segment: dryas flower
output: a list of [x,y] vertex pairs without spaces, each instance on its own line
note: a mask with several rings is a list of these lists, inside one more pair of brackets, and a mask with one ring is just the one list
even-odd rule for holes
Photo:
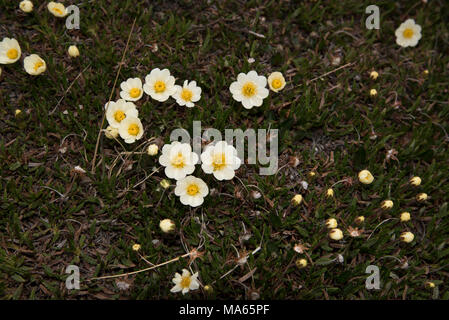
[[15,62],[20,59],[21,53],[21,49],[17,40],[13,38],[3,38],[3,39],[0,43],[0,64],[10,64]]
[[414,234],[410,232],[406,231],[408,232],[403,232],[400,236],[400,240],[404,242],[409,243],[413,241],[414,239]]
[[334,192],[332,188],[328,188],[330,189],[327,189],[326,194],[327,197],[332,197],[334,196]]
[[364,184],[371,184],[373,182],[374,178],[370,171],[366,170],[363,170],[359,172],[358,177],[360,182]]
[[172,220],[168,219],[163,219],[162,221],[161,219],[159,226],[161,230],[165,233],[169,233],[173,231],[174,230],[176,226],[174,222]]
[[117,138],[119,134],[118,130],[119,129],[111,126],[108,126],[105,130],[104,132],[106,137],[109,139],[113,139]]
[[166,101],[170,96],[174,94],[176,90],[175,85],[175,78],[170,75],[170,71],[167,69],[160,70],[159,68],[154,68],[145,78],[145,83],[143,87],[145,93],[149,95],[154,99],[161,102]]
[[307,260],[303,258],[296,260],[296,266],[301,269],[301,268],[305,268],[307,265]]
[[251,71],[247,74],[241,73],[237,76],[237,81],[233,82],[230,86],[230,91],[233,97],[236,101],[241,102],[245,109],[250,109],[254,107],[254,106],[258,107],[262,105],[263,99],[267,97],[269,93],[268,89],[266,88],[267,80],[265,76],[259,76],[256,71]]
[[336,228],[338,225],[338,223],[336,219],[334,218],[331,218],[327,219],[325,223],[327,228],[332,229]]
[[143,95],[142,82],[139,78],[131,78],[121,83],[120,87],[121,87],[120,97],[125,100],[130,101],[136,101],[140,99]]
[[377,79],[379,75],[378,72],[374,71],[373,70],[370,74],[370,78],[374,80],[375,80]]
[[187,82],[189,81],[185,79],[183,86],[175,85],[175,92],[173,95],[173,97],[180,106],[185,106],[190,108],[194,107],[194,102],[200,101],[201,95],[201,88],[197,86],[196,81]]
[[420,193],[416,196],[416,200],[420,202],[422,202],[426,200],[427,200],[428,196],[426,193]]
[[384,200],[381,204],[381,208],[385,210],[388,210],[392,208],[394,204],[393,201],[389,200]]
[[270,89],[275,92],[278,92],[284,88],[286,84],[285,78],[283,77],[282,73],[278,72],[274,72],[270,74],[268,78],[268,84]]
[[127,143],[133,143],[137,140],[141,139],[143,135],[144,131],[142,124],[139,118],[132,116],[127,116],[125,119],[120,122],[120,125],[118,129],[119,130],[119,134],[123,140]]
[[19,3],[19,7],[23,12],[28,13],[32,11],[33,9],[33,3],[31,1],[27,0],[24,0]]
[[302,195],[298,194],[297,194],[292,198],[292,202],[296,205],[300,205],[303,199]]
[[193,152],[190,145],[186,143],[182,143],[175,141],[170,144],[163,145],[161,157],[160,155],[159,159],[159,163],[163,166],[165,166],[165,173],[168,178],[179,180],[184,178],[188,175],[193,173],[195,169],[195,164],[198,162],[199,158],[197,154]]
[[24,68],[27,73],[31,75],[38,75],[46,71],[46,64],[44,60],[36,54],[30,54],[32,55],[26,57],[24,60]]
[[413,177],[409,180],[410,184],[414,186],[418,186],[420,185],[422,181],[420,177],[416,176]]
[[147,150],[147,154],[150,156],[155,156],[158,152],[159,149],[157,145],[156,144],[152,144],[148,146]]
[[106,109],[106,118],[110,126],[115,128],[119,128],[122,121],[129,117],[138,118],[138,111],[134,103],[125,101],[124,99],[120,99],[115,102],[111,101],[105,105]]
[[342,239],[343,237],[343,233],[340,229],[336,228],[329,230],[329,236],[332,240],[336,240],[337,241]]
[[135,251],[139,251],[141,249],[141,245],[139,244],[135,244],[132,246],[132,250]]
[[241,160],[238,158],[236,149],[225,141],[220,141],[213,146],[209,145],[201,155],[202,166],[201,166],[203,171],[208,174],[213,174],[216,179],[221,180],[229,180],[233,179],[235,175],[235,171],[239,168],[241,164]]
[[395,32],[396,38],[396,43],[402,47],[412,47],[416,46],[421,38],[421,26],[415,23],[414,19],[408,19],[400,25],[398,29],[397,28]]
[[370,96],[373,97],[377,96],[377,90],[375,89],[371,89],[370,92]]
[[197,278],[198,276],[198,272],[192,275],[191,274],[187,269],[183,269],[182,272],[182,276],[178,273],[176,273],[174,279],[173,277],[172,282],[176,285],[169,291],[173,293],[179,292],[181,291],[183,295],[187,293],[191,290],[195,290],[199,288],[199,282]]
[[189,205],[193,207],[196,207],[200,205],[204,202],[204,198],[208,195],[209,191],[208,187],[205,182],[201,179],[193,176],[188,176],[180,180],[178,180],[174,191],[176,195],[180,197],[181,203],[185,205]]
[[402,212],[400,215],[400,221],[402,222],[406,222],[410,220],[411,218],[410,213],[408,212]]
[[79,49],[74,45],[70,45],[68,49],[68,53],[70,57],[75,58],[79,56],[80,54]]
[[59,17],[65,17],[67,14],[68,13],[65,7],[62,3],[58,3],[52,1],[48,3],[47,7],[51,14],[52,13],[54,16]]

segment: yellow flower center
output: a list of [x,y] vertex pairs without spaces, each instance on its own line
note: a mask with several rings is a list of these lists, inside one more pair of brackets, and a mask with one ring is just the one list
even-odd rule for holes
[[[190,184],[187,188],[187,193],[192,196],[197,195],[195,194],[199,193],[199,187],[195,184]],[[189,279],[189,284],[190,282],[190,277]]]
[[274,79],[272,82],[272,86],[274,89],[278,89],[282,87],[282,80],[280,79]]
[[181,287],[184,288],[189,288],[190,286],[191,280],[190,276],[184,276],[186,277],[182,277],[182,279],[180,283]]
[[34,66],[34,71],[36,71],[45,64],[42,63],[44,62],[39,61],[35,63]]
[[406,28],[403,32],[403,36],[406,38],[411,38],[414,34],[414,33],[413,29],[409,28]]
[[191,90],[189,89],[183,89],[181,93],[181,98],[185,101],[186,101],[190,102],[192,98],[193,94]]
[[63,13],[64,12],[60,9],[56,7],[52,10],[56,13],[62,15]]
[[185,165],[185,160],[184,155],[180,152],[172,159],[171,164],[176,168],[183,168]]
[[156,81],[154,85],[154,89],[156,93],[161,93],[165,91],[166,87],[165,82],[160,80]]
[[18,56],[18,50],[14,48],[12,48],[7,51],[7,55],[9,59],[16,59]]
[[226,165],[226,163],[225,154],[223,153],[219,154],[216,154],[214,155],[212,165],[214,169],[214,171],[223,169]]
[[133,123],[134,124],[131,124],[128,128],[128,132],[130,135],[137,136],[140,130],[138,125]]
[[242,94],[247,97],[252,97],[256,92],[256,88],[255,84],[251,82],[247,82],[242,88]]
[[120,123],[126,116],[124,112],[120,110],[119,110],[115,112],[114,115],[115,120]]
[[138,88],[132,88],[129,92],[129,94],[131,98],[135,98],[139,97],[140,93],[141,95],[141,90]]

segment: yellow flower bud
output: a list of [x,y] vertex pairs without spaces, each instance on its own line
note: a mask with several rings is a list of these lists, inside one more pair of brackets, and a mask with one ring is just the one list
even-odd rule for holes
[[118,129],[110,126],[108,126],[105,130],[105,135],[108,139],[112,139],[117,138],[119,134]]
[[164,179],[162,180],[161,180],[160,184],[164,189],[168,189],[166,188],[170,187],[170,182],[168,180]]
[[370,171],[366,170],[363,170],[359,172],[358,177],[360,182],[364,184],[371,184],[373,182],[374,178]]
[[373,70],[370,74],[371,79],[375,80],[377,79],[379,75],[378,72],[374,71]]
[[328,218],[330,219],[327,219],[325,224],[328,229],[333,229],[337,227],[338,225],[338,224],[337,220],[333,218]]
[[23,12],[28,13],[32,11],[33,9],[33,4],[32,2],[28,0],[24,0],[19,3],[19,7]]
[[139,251],[141,249],[141,245],[139,244],[134,244],[132,247],[133,250],[135,251]]
[[393,201],[389,200],[384,200],[381,204],[381,208],[385,210],[387,210],[391,209],[394,205]]
[[309,173],[309,177],[311,177],[312,178],[316,176],[316,172],[314,171],[310,171]]
[[410,232],[403,232],[400,236],[400,240],[404,242],[409,243],[413,241],[414,239],[414,234]]
[[420,177],[416,176],[412,177],[409,181],[411,185],[412,184],[414,186],[418,186],[420,185],[422,181]]
[[357,224],[361,224],[365,221],[365,217],[363,216],[359,216],[355,219],[355,223]]
[[428,196],[426,193],[421,193],[416,196],[416,200],[420,202],[427,200]]
[[205,291],[209,294],[213,292],[213,287],[210,285],[205,285],[204,288]]
[[296,260],[296,264],[298,268],[305,268],[307,265],[307,260],[303,258],[301,259]]
[[435,287],[435,283],[430,281],[428,281],[425,283],[425,287],[430,289]]
[[370,92],[370,96],[373,97],[377,96],[377,90],[375,89],[371,89]]
[[174,230],[176,226],[174,222],[172,220],[168,219],[163,219],[162,221],[161,219],[159,226],[161,230],[165,233],[169,233],[173,231]]
[[147,154],[151,156],[155,156],[158,152],[158,146],[155,144],[150,144],[152,145],[148,146],[147,150]]
[[400,221],[402,222],[406,222],[410,220],[411,218],[410,213],[408,212],[402,212],[400,216]]
[[423,73],[426,77],[429,73],[429,69],[428,71],[427,69],[423,71]]
[[68,53],[70,57],[75,58],[79,56],[80,54],[79,49],[74,45],[70,45],[68,49]]
[[326,196],[328,197],[332,197],[334,196],[334,192],[332,188],[328,188],[330,189],[327,189]]
[[20,109],[16,109],[15,112],[15,116],[18,117],[21,113],[22,111]]
[[292,198],[292,202],[296,205],[300,205],[303,199],[302,195],[298,194],[297,194]]
[[336,228],[332,229],[331,229],[329,233],[329,237],[333,240],[335,240],[337,241],[342,239],[343,237],[343,233],[340,229]]

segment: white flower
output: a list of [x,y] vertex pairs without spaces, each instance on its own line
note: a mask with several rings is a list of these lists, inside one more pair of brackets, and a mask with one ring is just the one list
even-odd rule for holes
[[179,180],[185,178],[189,174],[193,173],[195,169],[195,164],[198,162],[199,158],[197,154],[193,152],[190,145],[186,143],[181,143],[177,141],[172,142],[174,143],[164,145],[162,149],[162,154],[159,158],[159,163],[165,167],[165,173],[168,178]]
[[400,239],[402,241],[408,243],[412,242],[414,239],[414,234],[410,232],[403,232],[402,234],[401,232]]
[[3,39],[0,43],[0,64],[10,64],[15,62],[20,59],[21,53],[21,49],[17,40],[13,38],[3,38]]
[[183,86],[175,85],[175,90],[176,90],[173,96],[173,97],[180,106],[184,106],[184,105],[190,108],[194,107],[194,102],[196,102],[200,100],[201,96],[201,88],[196,85],[196,81],[191,81],[190,83],[186,80],[185,79]]
[[158,152],[159,149],[157,145],[156,144],[152,144],[148,146],[147,150],[147,154],[150,156],[155,156]]
[[46,64],[44,60],[36,54],[32,54],[24,59],[24,67],[26,72],[31,75],[38,75],[46,71]]
[[174,230],[176,226],[174,222],[170,219],[163,219],[162,221],[161,219],[159,226],[161,230],[165,233],[169,233],[173,231]]
[[65,17],[67,14],[68,13],[65,7],[62,3],[57,3],[52,1],[48,3],[47,7],[48,9],[54,16],[59,17]]
[[115,128],[119,128],[122,121],[128,117],[133,117],[138,118],[138,111],[134,103],[126,101],[120,98],[117,102],[110,101],[109,104],[105,104],[106,110],[106,118],[110,126]]
[[241,160],[238,158],[236,149],[232,145],[228,145],[226,141],[221,141],[212,146],[209,145],[201,155],[202,168],[205,173],[209,174],[213,174],[216,179],[221,180],[229,180],[233,179],[235,175],[235,171],[239,168],[241,164]]
[[181,291],[183,295],[187,293],[191,290],[195,290],[199,288],[199,283],[197,279],[198,275],[197,271],[193,276],[187,269],[183,269],[182,274],[176,273],[174,279],[173,277],[172,281],[175,285],[170,291],[170,292],[175,293]]
[[268,78],[268,83],[271,90],[275,92],[278,92],[284,88],[286,84],[286,82],[281,72],[274,72],[270,74]]
[[361,170],[358,175],[359,181],[363,183],[364,184],[371,184],[373,182],[374,178],[370,171],[366,170]]
[[19,3],[19,7],[23,12],[28,13],[32,11],[33,9],[33,3],[31,1],[27,0],[24,0]]
[[205,182],[201,179],[197,178],[193,176],[188,176],[183,179],[177,181],[176,186],[174,191],[176,195],[180,197],[181,203],[185,205],[189,205],[193,207],[196,207],[200,205],[204,202],[204,197],[208,195],[209,191],[208,187]]
[[266,76],[258,76],[257,71],[251,71],[247,74],[241,73],[237,76],[237,81],[232,83],[230,86],[230,91],[232,95],[235,100],[241,102],[246,109],[250,109],[255,106],[259,107],[263,104],[263,99],[267,97],[269,93],[268,89],[266,89],[267,81]]
[[120,122],[120,125],[118,129],[121,137],[126,143],[133,143],[137,140],[141,139],[143,135],[144,130],[141,121],[137,117],[131,116],[127,116],[125,119]]
[[398,29],[397,28],[395,32],[396,38],[396,43],[403,47],[407,47],[411,46],[412,47],[416,46],[421,38],[421,30],[422,30],[421,26],[415,23],[414,19],[408,19],[400,25]]
[[120,87],[121,87],[120,97],[125,100],[130,101],[136,101],[140,99],[143,95],[142,82],[139,78],[131,78],[121,83]]
[[166,101],[170,96],[174,94],[176,90],[175,85],[175,77],[171,76],[169,70],[167,69],[160,70],[159,68],[154,68],[145,78],[145,83],[143,87],[145,93],[149,95],[154,99],[161,102]]
[[70,57],[75,58],[79,56],[80,54],[79,49],[74,45],[70,45],[68,49],[68,53]]

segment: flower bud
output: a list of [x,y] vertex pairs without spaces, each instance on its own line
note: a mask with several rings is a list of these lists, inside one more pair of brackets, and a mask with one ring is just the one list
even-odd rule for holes
[[420,185],[422,181],[420,177],[416,176],[413,177],[409,180],[410,184],[414,186],[418,186]]
[[160,184],[164,189],[168,189],[166,188],[170,187],[170,182],[168,180],[164,179],[162,180],[161,180]]
[[307,265],[307,260],[303,258],[301,259],[296,260],[296,266],[301,269],[301,268],[305,268]]
[[374,80],[375,80],[377,79],[379,75],[378,72],[374,71],[373,70],[370,74],[370,78]]
[[141,249],[141,245],[139,244],[134,244],[132,247],[133,250],[135,251],[139,251]]
[[371,184],[373,182],[374,178],[370,171],[366,170],[363,170],[359,172],[358,177],[360,182],[364,184]]
[[316,176],[316,172],[314,171],[310,171],[308,175],[310,175],[308,176],[312,178]]
[[391,209],[394,205],[393,201],[389,200],[384,200],[381,204],[381,208],[385,210],[387,210]]
[[174,222],[172,220],[168,219],[163,219],[162,221],[161,219],[159,226],[161,230],[165,233],[169,233],[173,231],[174,230],[176,226]]
[[359,216],[355,219],[355,223],[357,224],[361,224],[365,221],[365,217],[363,216]]
[[430,289],[435,287],[435,283],[430,281],[428,281],[425,283],[425,287]]
[[119,134],[118,129],[110,126],[108,126],[105,130],[105,136],[109,139],[113,139],[117,138]]
[[333,218],[328,218],[330,219],[327,219],[325,224],[328,229],[333,229],[337,227],[338,225],[337,220]]
[[19,3],[19,7],[23,12],[28,13],[32,11],[33,9],[33,4],[32,2],[28,0],[24,0]]
[[375,89],[371,89],[370,92],[370,96],[373,97],[377,96],[377,90]]
[[426,200],[427,200],[428,196],[426,193],[421,193],[417,195],[416,198],[417,201],[422,202]]
[[303,199],[302,195],[298,194],[297,194],[292,198],[292,202],[296,205],[300,205]]
[[400,236],[401,241],[408,243],[412,242],[414,239],[414,234],[410,232],[403,232]]
[[68,53],[70,57],[75,58],[79,56],[80,54],[79,49],[74,45],[70,45],[68,49]]
[[329,198],[334,196],[334,192],[332,188],[328,188],[330,189],[327,189],[326,196],[329,197]]
[[343,233],[340,229],[336,228],[335,228],[331,230],[330,229],[329,236],[332,240],[336,240],[337,241],[342,239],[343,237]]
[[400,221],[402,222],[406,222],[410,220],[411,218],[410,213],[408,212],[402,212],[400,216]]
[[15,116],[17,117],[23,112],[19,109],[16,109],[15,112]]
[[156,144],[152,144],[148,146],[147,150],[147,154],[150,156],[154,156],[158,153],[158,149],[159,150],[157,145]]
[[211,294],[213,291],[213,287],[210,285],[206,285],[205,284],[204,289],[206,292],[206,293]]

